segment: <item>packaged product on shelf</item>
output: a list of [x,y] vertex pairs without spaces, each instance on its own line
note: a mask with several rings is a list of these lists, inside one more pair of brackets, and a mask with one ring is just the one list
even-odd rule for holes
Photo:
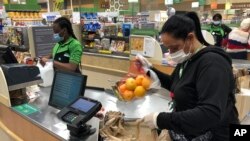
[[116,41],[116,50],[119,52],[123,52],[125,48],[125,41],[118,41],[120,40]]
[[98,49],[102,49],[101,43],[100,39],[94,39],[95,44],[95,48]]
[[115,25],[108,25],[110,26],[105,26],[103,27],[104,31],[104,35],[107,36],[116,36],[117,34],[117,26]]
[[117,51],[116,44],[114,40],[112,40],[110,45],[110,49],[108,50],[115,52]]
[[103,48],[104,49],[109,50],[110,46],[110,39],[106,38],[103,38],[101,41],[101,45]]

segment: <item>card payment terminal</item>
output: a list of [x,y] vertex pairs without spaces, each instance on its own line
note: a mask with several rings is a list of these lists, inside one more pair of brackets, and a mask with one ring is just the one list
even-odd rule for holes
[[101,108],[102,106],[100,102],[89,98],[83,97],[79,97],[78,99],[74,101],[70,104],[64,108],[57,114],[59,118],[66,122],[67,123],[67,127],[70,131],[70,133],[72,136],[81,137],[92,133],[93,131],[89,125],[86,125],[86,122],[90,120]]

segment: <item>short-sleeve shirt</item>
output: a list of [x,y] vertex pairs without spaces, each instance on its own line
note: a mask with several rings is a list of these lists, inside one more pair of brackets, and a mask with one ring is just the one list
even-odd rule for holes
[[52,55],[53,59],[62,63],[70,63],[79,64],[81,61],[82,52],[83,48],[78,40],[73,38],[74,37],[70,37],[65,43],[60,42],[55,45],[52,51]]

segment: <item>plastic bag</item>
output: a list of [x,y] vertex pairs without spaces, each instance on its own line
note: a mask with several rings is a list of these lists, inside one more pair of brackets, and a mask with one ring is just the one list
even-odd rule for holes
[[150,89],[154,89],[158,90],[161,89],[161,84],[159,79],[157,75],[153,70],[149,69],[147,73],[149,76],[151,80],[151,82]]
[[41,77],[43,81],[44,82],[38,85],[45,87],[51,86],[53,81],[54,75],[53,62],[46,62],[46,63],[43,67],[40,63],[39,61],[37,64],[38,69],[39,67]]
[[130,64],[130,66],[128,74],[121,79],[121,80],[116,83],[116,87],[113,87],[113,90],[120,100],[129,101],[133,100],[135,98],[140,98],[144,97],[147,93],[148,91],[160,89],[161,87],[160,82],[156,74],[152,70],[143,68],[141,63],[137,60],[132,60]]

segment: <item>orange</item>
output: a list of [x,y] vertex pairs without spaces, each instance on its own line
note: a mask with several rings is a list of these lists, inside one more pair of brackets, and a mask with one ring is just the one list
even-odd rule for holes
[[124,84],[121,85],[117,88],[119,88],[119,92],[122,93],[124,93],[126,89],[126,85]]
[[137,85],[138,87],[138,85],[142,85],[142,81],[144,77],[143,75],[138,75],[135,80]]
[[137,86],[134,91],[134,95],[137,97],[143,97],[146,93],[146,91],[144,87],[142,86]]
[[128,90],[124,90],[126,91],[122,94],[123,99],[127,101],[129,101],[133,99],[134,95],[133,91]]
[[126,88],[129,90],[133,91],[136,87],[136,85],[137,87],[136,82],[134,78],[128,78],[125,83],[126,84]]
[[142,81],[142,85],[145,89],[149,89],[151,82],[149,78],[148,77],[144,77]]

